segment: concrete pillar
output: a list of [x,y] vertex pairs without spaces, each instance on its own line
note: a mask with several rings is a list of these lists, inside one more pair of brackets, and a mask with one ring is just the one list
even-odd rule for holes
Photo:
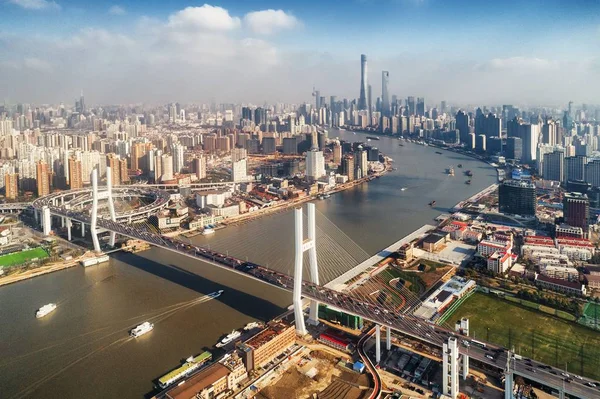
[[98,171],[94,168],[92,171],[92,206],[91,227],[90,231],[92,238],[95,252],[101,252],[100,246],[97,233],[97,224],[98,202]]
[[[465,336],[469,336],[469,318],[463,318],[456,322],[455,330],[460,334]],[[469,356],[463,353],[462,358],[462,376],[465,381],[469,374]]]
[[513,392],[513,374],[512,372],[508,372],[506,373],[505,374],[505,394],[504,398],[507,399],[514,399]]
[[61,217],[61,227],[64,228],[65,226],[65,217]]
[[459,357],[458,342],[455,337],[450,337],[447,343],[443,343],[443,364],[442,387],[442,393],[449,396],[453,399],[457,399],[459,392],[459,382],[458,363]]
[[307,334],[304,320],[302,298],[301,300],[302,288],[303,260],[303,219],[302,208],[297,208],[294,210],[295,220],[295,259],[294,278],[293,299],[296,333],[302,336]]
[[381,329],[380,325],[376,325],[376,364],[379,364],[381,359]]
[[81,237],[85,237],[85,225],[82,221],[81,224]]
[[[319,285],[319,279],[316,246],[316,223],[315,210],[316,208],[314,203],[309,203],[307,207],[308,213],[308,238],[312,243],[309,249],[309,259],[311,280],[314,284]],[[311,300],[310,304],[309,323],[315,325],[319,325],[318,316],[318,307],[319,303],[315,300]]]
[[386,329],[386,350],[389,351],[391,350],[392,343],[391,334],[391,330],[388,326]]
[[42,223],[43,231],[44,235],[50,235],[51,231],[51,218],[50,211],[47,205],[42,208]]
[[38,210],[34,209],[33,214],[34,212],[34,217],[37,225],[38,224],[40,223],[40,214],[39,216]]
[[66,223],[67,225],[67,237],[68,241],[71,241],[72,239],[72,224],[70,219],[67,219]]

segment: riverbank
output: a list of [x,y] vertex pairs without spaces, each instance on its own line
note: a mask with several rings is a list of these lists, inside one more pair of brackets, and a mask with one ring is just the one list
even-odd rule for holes
[[[230,226],[241,224],[257,219],[261,217],[286,211],[291,208],[300,206],[305,203],[318,199],[318,195],[314,195],[295,199],[288,201],[283,201],[279,204],[253,212],[244,214],[236,217],[232,217],[222,222],[223,225]],[[352,188],[368,182],[374,179],[379,178],[384,175],[392,169],[391,165],[392,161],[386,158],[386,163],[383,170],[377,172],[366,177],[342,184],[341,184],[326,192],[328,194],[335,194]]]
[[81,259],[78,258],[73,260],[67,261],[63,261],[39,267],[34,269],[30,269],[0,278],[0,287],[5,285],[12,284],[17,282],[51,273],[69,268],[77,265]]

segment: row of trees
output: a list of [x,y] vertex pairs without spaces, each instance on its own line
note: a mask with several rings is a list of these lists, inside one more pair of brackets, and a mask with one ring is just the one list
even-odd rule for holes
[[570,298],[564,297],[564,298],[552,295],[547,295],[541,292],[537,291],[519,290],[516,296],[522,299],[564,311],[574,315],[580,318],[581,312],[579,302]]

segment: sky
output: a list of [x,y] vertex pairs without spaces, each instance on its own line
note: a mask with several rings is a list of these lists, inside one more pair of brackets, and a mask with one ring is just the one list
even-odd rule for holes
[[74,0],[0,0],[0,101],[38,103],[72,102],[83,89],[87,104],[145,104],[220,102],[262,103],[311,101],[313,85],[325,96],[353,99],[358,97],[360,85],[360,53],[368,56],[368,78],[374,94],[381,95],[381,70],[390,71],[390,93],[403,98],[408,96],[423,97],[432,105],[442,100],[461,105],[490,105],[501,104],[563,106],[568,102],[600,104],[600,0],[506,0],[493,1],[451,0],[392,0],[214,1],[210,3],[155,0],[129,0],[113,2]]

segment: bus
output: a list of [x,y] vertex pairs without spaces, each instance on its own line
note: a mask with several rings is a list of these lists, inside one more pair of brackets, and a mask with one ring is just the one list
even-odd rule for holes
[[486,348],[487,345],[484,342],[478,341],[474,339],[473,340],[472,338],[471,343],[483,348]]

